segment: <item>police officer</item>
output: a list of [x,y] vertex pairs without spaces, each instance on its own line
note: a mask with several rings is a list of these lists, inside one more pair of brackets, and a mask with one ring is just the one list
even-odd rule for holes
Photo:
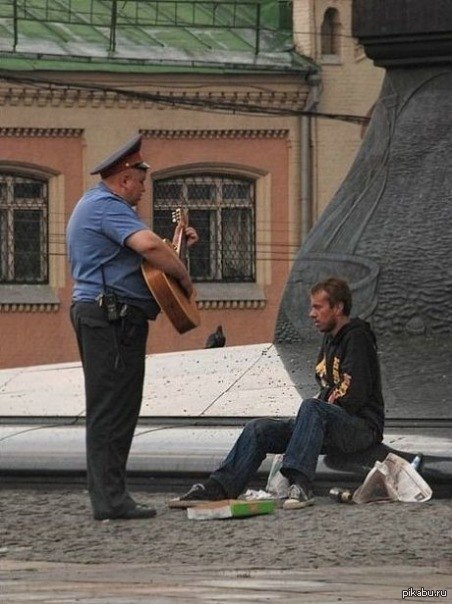
[[[192,294],[193,288],[184,264],[165,242],[139,219],[134,209],[144,192],[148,166],[141,156],[142,135],[137,135],[94,169],[90,174],[100,174],[101,181],[85,193],[76,206],[67,225],[67,246],[74,286],[70,316],[77,338],[85,379],[87,471],[88,488],[95,520],[151,518],[157,513],[153,508],[135,502],[128,492],[126,481],[126,464],[142,401],[148,321],[155,319],[160,309],[145,283],[140,267],[144,257],[156,268],[175,278],[188,295]],[[193,227],[185,227],[188,246],[194,244],[199,237]]]

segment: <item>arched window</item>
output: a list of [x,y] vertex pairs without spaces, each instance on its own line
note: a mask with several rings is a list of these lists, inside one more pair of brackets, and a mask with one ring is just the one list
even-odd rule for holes
[[321,29],[321,55],[340,55],[340,28],[339,13],[337,9],[333,8],[329,8],[325,11]]
[[0,283],[7,284],[43,284],[48,283],[48,186],[46,181],[17,174],[0,172]]
[[171,239],[174,229],[171,220],[171,214],[177,207],[183,207],[189,210],[189,223],[195,227],[200,237],[199,243],[190,250],[189,261],[190,274],[195,282],[252,282],[256,281],[255,240],[255,191],[254,180],[222,174],[204,173],[203,174],[185,175],[157,180],[153,183],[153,228],[159,235]]

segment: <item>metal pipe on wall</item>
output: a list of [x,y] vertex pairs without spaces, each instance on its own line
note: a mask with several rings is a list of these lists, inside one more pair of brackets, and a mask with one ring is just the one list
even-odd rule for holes
[[[313,204],[312,193],[313,189],[312,182],[312,160],[311,137],[311,116],[303,115],[300,118],[300,154],[301,176],[301,244],[305,241],[308,234],[312,226],[313,214]],[[308,81],[310,88],[305,107],[305,111],[311,111],[315,110],[319,100],[321,79],[319,75],[309,76]]]

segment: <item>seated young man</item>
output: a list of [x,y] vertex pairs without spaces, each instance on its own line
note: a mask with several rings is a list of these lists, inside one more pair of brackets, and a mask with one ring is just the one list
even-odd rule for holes
[[283,503],[284,510],[303,508],[314,503],[312,485],[320,453],[336,452],[351,453],[367,448],[382,441],[384,421],[384,405],[375,337],[368,323],[358,318],[350,318],[352,298],[348,284],[342,279],[330,278],[313,286],[310,291],[311,306],[309,315],[315,326],[324,336],[316,367],[316,379],[320,386],[318,397],[303,400],[296,418],[287,420],[267,418],[253,420],[247,423],[235,444],[220,467],[210,475],[205,484],[196,484],[179,500],[186,503],[236,498],[245,490],[267,454],[285,453],[281,471],[289,480],[288,498]]

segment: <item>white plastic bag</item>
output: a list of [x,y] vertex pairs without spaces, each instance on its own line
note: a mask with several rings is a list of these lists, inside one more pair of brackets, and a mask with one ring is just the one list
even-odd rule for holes
[[283,454],[275,454],[273,460],[272,465],[270,470],[266,487],[266,491],[271,494],[271,495],[280,499],[284,499],[288,497],[289,480],[282,475],[280,471],[284,456]]

